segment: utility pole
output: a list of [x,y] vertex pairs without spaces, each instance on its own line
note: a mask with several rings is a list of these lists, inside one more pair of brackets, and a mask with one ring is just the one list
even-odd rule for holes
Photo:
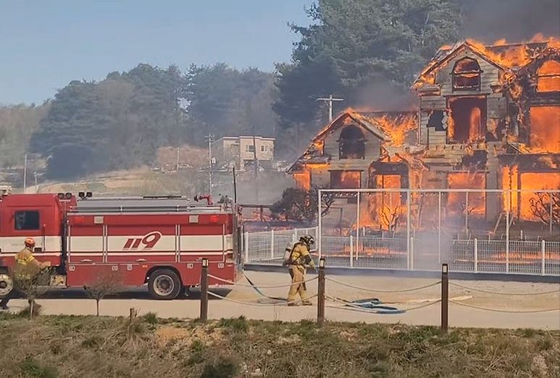
[[24,159],[24,165],[23,182],[23,190],[24,194],[26,192],[27,176],[27,166],[28,156],[29,155],[25,154]]
[[38,192],[37,177],[37,172],[34,172],[34,178],[35,190],[37,194]]
[[212,146],[213,136],[214,135],[210,134],[205,137],[208,139],[208,143],[209,163],[209,193],[211,196],[212,192],[212,185],[213,187],[212,180],[212,169],[213,171],[212,163],[213,159],[212,158]]
[[329,122],[332,122],[333,118],[333,102],[337,102],[344,101],[344,99],[334,98],[333,98],[332,94],[327,98],[323,97],[315,99],[317,100],[315,101],[323,101],[328,104],[329,110]]
[[180,155],[180,147],[177,147],[176,158],[176,169],[178,173],[179,171]]

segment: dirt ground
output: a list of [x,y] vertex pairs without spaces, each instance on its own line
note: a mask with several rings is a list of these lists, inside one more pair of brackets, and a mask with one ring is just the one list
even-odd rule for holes
[[[450,280],[450,294],[449,321],[450,327],[525,328],[560,330],[560,284],[484,281],[460,281]],[[416,278],[332,275],[327,277],[326,296],[352,301],[367,298],[377,298],[387,305],[406,310],[404,314],[376,314],[369,312],[356,311],[333,300],[327,300],[326,320],[374,323],[400,323],[412,325],[440,325],[440,303],[441,287],[434,278]],[[287,307],[280,301],[268,299],[261,296],[242,278],[235,287],[215,288],[214,292],[226,299],[212,299],[209,305],[209,317],[215,319],[243,316],[249,319],[291,321],[316,318],[317,307]],[[153,312],[163,318],[196,318],[199,314],[199,293],[194,292],[191,297],[168,301],[156,301],[148,298],[145,290],[126,292],[116,298],[106,299],[101,302],[101,315],[126,316],[132,306],[142,313]],[[88,315],[95,313],[95,301],[86,298],[82,292],[70,291],[50,292],[47,298],[40,299],[45,314]],[[277,287],[271,288],[266,286],[289,285],[289,274],[265,272],[247,272],[247,276],[268,296],[285,298],[289,287]],[[24,307],[25,300],[12,300],[11,311],[18,311]],[[317,294],[317,279],[306,284],[310,295]],[[436,283],[436,285],[419,290],[409,290]],[[358,287],[362,289],[345,286],[332,280]],[[317,277],[309,273],[308,279]],[[539,312],[551,309],[555,311]],[[400,291],[391,293],[386,291]]]

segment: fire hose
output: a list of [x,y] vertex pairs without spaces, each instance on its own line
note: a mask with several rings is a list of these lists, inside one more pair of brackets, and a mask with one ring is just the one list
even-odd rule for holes
[[[363,299],[352,301],[345,300],[340,298],[332,297],[334,300],[345,303],[345,306],[355,308],[359,308],[365,311],[377,314],[401,314],[407,311],[394,307],[382,305],[382,303],[379,299],[375,298],[371,298]],[[244,275],[245,278],[251,286],[257,293],[263,297],[274,300],[284,301],[285,302],[287,298],[273,297],[269,296],[263,293],[250,279],[245,273]]]
[[263,293],[249,278],[244,271],[244,276],[245,278],[254,290],[260,295],[266,298],[274,300],[287,301],[287,299],[286,298],[274,297],[268,296]]

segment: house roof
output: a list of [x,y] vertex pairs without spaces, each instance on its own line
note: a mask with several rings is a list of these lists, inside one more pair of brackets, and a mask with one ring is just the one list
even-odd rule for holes
[[317,164],[326,163],[330,160],[329,156],[318,155],[316,144],[326,138],[326,136],[351,122],[355,124],[382,141],[388,142],[392,139],[384,132],[382,128],[375,120],[375,118],[368,118],[365,114],[359,113],[349,109],[339,115],[331,122],[327,125],[315,136],[310,144],[303,154],[293,163],[287,171],[288,173],[292,173],[301,167],[305,163]]
[[424,80],[425,76],[442,67],[461,52],[467,49],[489,63],[504,71],[513,72],[531,63],[534,59],[534,51],[541,51],[554,43],[554,40],[539,42],[487,45],[471,40],[466,40],[451,46],[445,46],[439,49],[433,58],[418,76],[413,86],[416,87],[420,84],[424,84]]

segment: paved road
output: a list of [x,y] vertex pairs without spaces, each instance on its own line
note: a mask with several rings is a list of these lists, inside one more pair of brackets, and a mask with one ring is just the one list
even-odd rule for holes
[[[495,311],[537,311],[545,309],[560,308],[560,284],[482,281],[451,281],[450,298],[458,298],[457,304],[450,304],[449,319],[451,327],[535,328],[560,330],[560,311],[529,313],[504,313]],[[406,290],[438,282],[431,278],[409,278],[362,276],[332,276],[338,281],[352,285],[368,288],[371,292],[343,286],[333,281],[327,281],[327,295],[350,300],[376,297],[401,309],[407,309],[407,313],[394,315],[365,313],[354,311],[333,301],[327,301],[326,315],[328,320],[374,323],[402,323],[414,325],[440,325],[440,306],[437,302],[427,307],[415,309],[440,298],[441,287],[437,285],[421,290],[392,293],[383,293],[378,290]],[[232,288],[219,288],[214,291],[227,299],[212,299],[209,305],[209,317],[214,319],[243,316],[251,319],[293,321],[316,318],[316,307],[287,307],[262,298],[250,287],[236,286]],[[160,317],[197,318],[199,313],[199,293],[194,292],[192,297],[169,301],[150,300],[145,290],[136,290],[123,293],[117,298],[105,299],[101,304],[101,315],[118,316],[127,316],[130,307],[136,307],[141,313],[154,312]],[[57,291],[40,300],[46,314],[90,315],[95,313],[95,301],[88,299],[82,291]],[[259,272],[246,273],[257,286],[290,284],[288,274]],[[287,288],[262,288],[268,296],[282,297],[286,296]],[[16,311],[24,307],[25,300],[13,300],[11,308]],[[318,292],[314,281],[308,284],[310,295]],[[492,311],[477,309],[465,306],[483,307]],[[243,280],[239,284],[246,285],[247,281]],[[556,291],[550,294],[538,293]],[[455,285],[470,287],[466,289]]]

